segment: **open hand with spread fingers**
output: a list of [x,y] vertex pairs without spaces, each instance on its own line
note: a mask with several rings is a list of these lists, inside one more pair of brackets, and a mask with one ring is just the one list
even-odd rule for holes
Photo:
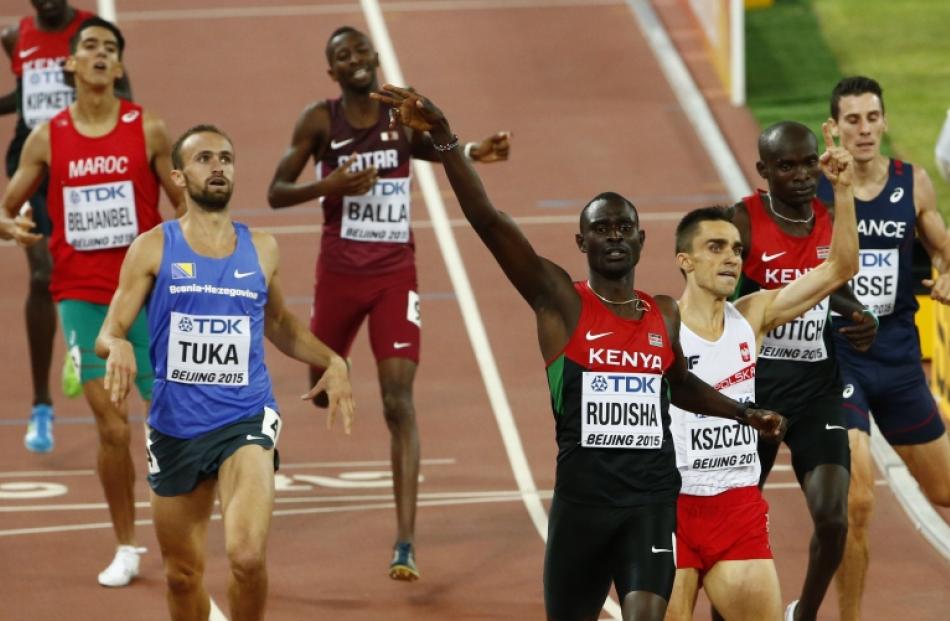
[[441,110],[420,94],[409,89],[397,87],[390,84],[384,84],[380,90],[370,94],[371,98],[390,105],[393,108],[390,115],[390,128],[394,128],[398,123],[417,131],[430,131],[439,126],[447,126],[447,122]]
[[848,187],[853,183],[853,156],[846,148],[836,145],[832,130],[833,122],[830,118],[822,124],[822,132],[825,144],[825,150],[820,157],[820,165],[824,174],[835,188]]

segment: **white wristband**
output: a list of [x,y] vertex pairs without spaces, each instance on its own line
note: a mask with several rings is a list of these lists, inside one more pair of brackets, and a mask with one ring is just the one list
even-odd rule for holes
[[467,142],[464,147],[463,154],[466,159],[470,161],[474,161],[472,155],[472,151],[479,145],[474,142]]

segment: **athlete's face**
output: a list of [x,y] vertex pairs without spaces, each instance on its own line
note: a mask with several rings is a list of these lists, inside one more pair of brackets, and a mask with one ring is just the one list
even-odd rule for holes
[[330,43],[328,56],[330,64],[328,71],[329,76],[343,88],[364,92],[368,92],[377,89],[376,70],[379,64],[378,55],[369,39],[360,33],[348,32],[335,37]]
[[123,76],[123,70],[117,38],[109,29],[98,26],[91,26],[81,30],[75,51],[67,59],[65,69],[74,74],[76,79],[89,84],[101,86],[108,84],[112,84]]
[[767,181],[770,194],[788,205],[804,205],[809,203],[815,195],[818,179],[821,173],[816,138],[810,132],[805,134],[791,134],[776,141],[776,145],[765,159],[757,162],[758,173]]
[[880,99],[874,93],[864,93],[859,95],[850,95],[839,98],[839,114],[832,132],[841,138],[841,146],[846,148],[858,163],[870,162],[879,154],[882,138],[888,127]]
[[233,147],[228,139],[214,132],[201,132],[189,136],[182,145],[181,152],[183,166],[181,170],[172,171],[173,178],[179,187],[183,187],[194,202],[203,209],[213,211],[224,209],[228,204],[233,192],[234,160]]
[[718,298],[727,299],[735,289],[742,267],[742,254],[743,248],[738,230],[732,223],[720,220],[707,220],[699,223],[689,252],[681,252],[676,255],[677,264],[686,274],[688,286],[697,286],[712,293]]
[[65,14],[67,5],[66,0],[31,0],[31,4],[39,18],[46,22],[58,21]]
[[589,205],[586,209],[580,232],[576,236],[576,242],[580,250],[588,255],[588,263],[591,270],[605,276],[613,278],[623,278],[631,272],[638,262],[645,238],[645,232],[639,229],[638,216],[635,210],[625,203],[601,199]]

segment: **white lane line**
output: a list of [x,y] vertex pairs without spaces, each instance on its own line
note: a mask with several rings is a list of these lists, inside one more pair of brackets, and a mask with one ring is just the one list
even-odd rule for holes
[[708,157],[732,197],[736,200],[751,193],[751,188],[726,141],[707,104],[649,2],[644,0],[627,0],[641,31],[653,51],[658,63],[666,78],[686,117],[693,126],[697,137],[707,152]]
[[[538,496],[536,487],[492,351],[470,282],[450,225],[432,167],[429,163],[415,159],[414,167],[436,235],[438,243],[457,297],[465,325],[518,488],[523,495],[525,506],[541,538],[547,538],[547,516]],[[361,0],[361,4],[387,80],[396,84],[406,84],[377,0]]]
[[208,621],[228,621],[228,619],[218,606],[214,600],[214,599],[209,597],[210,603],[210,611]]
[[[321,5],[265,5],[254,7],[231,7],[155,10],[123,11],[117,16],[124,22],[157,21],[189,21],[203,19],[241,19],[267,17],[298,17],[316,15],[341,15],[357,13],[361,9],[356,2],[341,2]],[[398,12],[428,12],[530,9],[606,7],[623,5],[623,0],[444,0],[440,1],[411,1],[386,3],[387,11]],[[15,23],[19,16],[0,16],[0,23]]]

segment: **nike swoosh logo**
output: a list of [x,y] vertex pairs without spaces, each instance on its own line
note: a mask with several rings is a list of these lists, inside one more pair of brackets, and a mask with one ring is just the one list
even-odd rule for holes
[[331,141],[330,146],[333,150],[339,149],[354,141],[354,138],[350,138],[345,140],[339,141]]
[[846,428],[842,426],[832,425],[826,424],[825,427],[826,430],[847,430]]
[[612,332],[597,333],[595,334],[588,330],[586,334],[586,340],[591,341],[596,340],[614,333]]
[[762,253],[761,260],[763,262],[769,262],[787,253],[783,251],[775,254],[770,255],[765,252]]
[[654,546],[651,546],[651,551],[654,553],[672,553],[672,549],[666,549],[658,548]]
[[411,343],[405,342],[394,342],[393,345],[394,349],[403,349],[407,348],[411,346]]
[[19,51],[19,58],[23,59],[28,57],[38,50],[41,46],[34,46],[34,47],[24,50]]
[[266,438],[249,434],[245,437],[248,441],[261,440],[265,440]]
[[134,121],[139,115],[139,110],[133,110],[126,113],[121,116],[122,121],[126,123],[130,123]]
[[255,273],[257,273],[255,271],[245,272],[240,272],[239,270],[235,269],[233,273],[234,278],[239,279],[241,279],[254,274]]

